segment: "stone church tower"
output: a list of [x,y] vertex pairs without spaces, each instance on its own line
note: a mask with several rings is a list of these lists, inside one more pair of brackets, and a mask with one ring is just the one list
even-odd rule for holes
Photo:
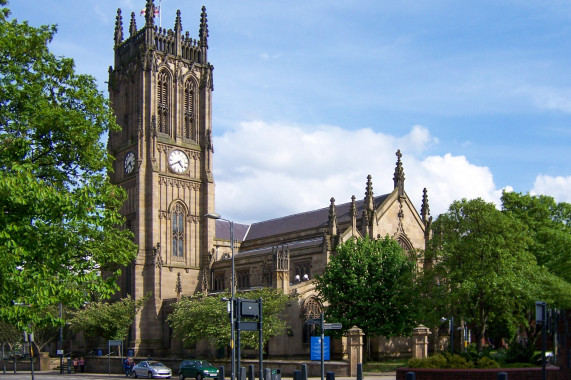
[[207,274],[209,270],[209,247],[213,247],[214,221],[200,217],[214,211],[214,183],[212,173],[212,157],[213,151],[211,117],[212,65],[207,61],[208,43],[208,31],[205,7],[202,8],[198,39],[191,39],[188,32],[183,35],[180,11],[177,12],[173,30],[166,30],[155,25],[154,15],[156,9],[153,0],[146,0],[145,25],[137,30],[135,14],[131,14],[129,27],[124,33],[121,9],[117,11],[114,39],[114,67],[109,68],[109,92],[116,119],[122,130],[110,133],[108,147],[115,160],[112,182],[124,188],[128,196],[122,212],[139,248],[137,257],[130,267],[124,269],[120,283],[122,296],[131,295],[136,300],[150,293],[150,298],[137,316],[129,337],[129,348],[135,349],[137,354],[158,354],[169,347],[169,327],[164,321],[166,300],[178,298],[182,294],[193,294],[207,288]]

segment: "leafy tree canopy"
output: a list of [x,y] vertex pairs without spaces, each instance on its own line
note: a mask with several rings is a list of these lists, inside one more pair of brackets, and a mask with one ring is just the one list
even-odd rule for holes
[[388,236],[383,239],[373,240],[367,238],[348,241],[338,246],[336,254],[332,255],[323,275],[316,278],[316,287],[323,301],[328,303],[325,313],[328,321],[342,323],[345,330],[357,325],[368,335],[396,336],[409,333],[414,326],[417,318],[415,302],[416,295],[415,286],[415,262],[407,256],[401,246]]
[[438,279],[438,285],[432,288],[431,297],[440,312],[462,319],[474,330],[476,344],[481,345],[481,339],[486,333],[486,329],[491,321],[495,321],[495,331],[513,331],[515,326],[526,321],[526,312],[533,307],[534,300],[546,298],[549,290],[563,295],[568,288],[543,268],[538,266],[535,258],[528,249],[533,243],[533,239],[528,233],[524,223],[511,214],[498,211],[494,204],[486,202],[479,198],[471,200],[454,201],[446,213],[440,215],[433,225],[434,235],[430,242],[427,257],[433,264],[432,269],[425,272],[427,279]]
[[48,47],[56,30],[54,26],[31,27],[28,23],[10,19],[5,0],[0,1],[0,318],[22,328],[31,324],[58,324],[60,319],[45,311],[46,307],[60,303],[76,308],[94,297],[107,297],[118,289],[113,276],[103,279],[99,272],[104,268],[117,276],[119,267],[132,261],[137,253],[129,232],[116,229],[123,221],[118,211],[125,198],[124,192],[109,182],[106,171],[111,169],[111,158],[100,140],[102,134],[117,127],[107,100],[97,89],[92,76],[75,74],[73,59],[54,57]]
[[[230,299],[229,292],[215,296],[200,295],[189,297],[184,297],[174,305],[174,312],[167,318],[175,334],[181,338],[185,344],[192,344],[204,340],[209,342],[217,348],[226,346],[230,342],[231,332],[230,319],[227,308],[227,302],[223,298]],[[284,333],[287,324],[278,316],[286,307],[287,303],[291,301],[292,297],[272,288],[263,288],[243,293],[236,293],[236,298],[240,298],[257,300],[262,297],[263,307],[263,345],[272,337]],[[258,333],[245,331],[240,334],[243,347],[258,348]]]
[[571,283],[571,204],[563,202],[557,204],[552,197],[543,195],[535,196],[511,192],[504,192],[502,196],[502,203],[503,211],[511,214],[522,221],[528,233],[532,239],[529,250],[536,258],[539,265],[544,266],[552,273]]
[[114,302],[98,302],[89,304],[84,308],[73,313],[73,315],[70,321],[72,330],[77,332],[82,331],[89,337],[99,337],[105,340],[126,340],[129,329],[133,322],[136,314],[144,304],[151,296],[148,295],[136,301],[127,296],[127,297]]

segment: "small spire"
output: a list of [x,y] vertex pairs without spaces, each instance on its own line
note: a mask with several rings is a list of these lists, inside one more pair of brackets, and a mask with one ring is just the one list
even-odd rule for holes
[[154,14],[155,10],[154,1],[152,0],[147,0],[145,11],[145,26],[152,27],[153,27],[154,23]]
[[355,195],[352,195],[351,200],[350,214],[352,223],[352,231],[355,232],[357,228],[356,227],[356,220],[357,210],[356,203],[356,199]]
[[181,18],[181,14],[180,10],[177,10],[176,15],[174,30],[174,31],[180,35],[182,29]]
[[130,37],[132,37],[137,34],[137,29],[135,16],[135,12],[132,12],[131,14],[131,18],[129,31],[130,33]]
[[337,235],[337,220],[336,215],[335,198],[332,197],[330,200],[329,217],[328,225],[329,229],[329,233],[332,237]]
[[422,220],[425,226],[425,232],[428,240],[429,236],[429,233],[433,217],[429,215],[431,214],[430,213],[427,193],[427,189],[425,187],[423,190],[423,197],[421,209],[421,214]]
[[369,212],[374,212],[373,195],[372,176],[368,174],[367,179],[366,189],[365,196],[365,210]]
[[117,9],[117,13],[115,27],[114,39],[115,43],[116,46],[120,44],[123,40],[122,19],[121,13],[121,9]]
[[207,17],[206,10],[205,6],[202,6],[201,18],[199,32],[199,36],[200,46],[208,47],[207,40],[208,36],[209,36],[208,32]]
[[396,153],[397,159],[396,166],[393,179],[394,181],[394,189],[398,188],[398,195],[400,196],[404,196],[404,181],[405,179],[404,172],[401,160],[402,155],[399,148]]

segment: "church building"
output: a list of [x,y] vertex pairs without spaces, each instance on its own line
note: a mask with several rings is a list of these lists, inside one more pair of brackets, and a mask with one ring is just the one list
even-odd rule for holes
[[[212,293],[231,288],[231,251],[230,225],[227,221],[208,219],[205,215],[225,210],[215,210],[215,183],[213,175],[212,107],[213,67],[208,60],[208,29],[206,11],[203,6],[196,39],[183,32],[181,14],[177,11],[173,29],[159,28],[154,21],[155,6],[153,0],[146,0],[145,24],[138,30],[134,12],[130,16],[129,27],[124,30],[121,9],[117,11],[114,38],[115,60],[109,71],[109,93],[120,131],[110,132],[108,147],[115,160],[111,181],[124,188],[129,197],[121,210],[139,248],[137,259],[124,271],[120,280],[121,296],[131,295],[136,300],[150,293],[150,298],[138,314],[130,332],[128,346],[138,355],[182,354],[183,347],[173,336],[166,320],[173,303],[182,296],[201,292]],[[288,333],[270,340],[268,354],[276,356],[299,356],[309,354],[309,334],[308,319],[316,317],[323,309],[315,290],[313,279],[323,272],[337,245],[349,239],[367,236],[374,239],[390,236],[399,242],[406,251],[423,250],[429,237],[430,217],[426,190],[419,197],[421,208],[419,213],[405,191],[402,155],[397,151],[393,189],[382,195],[374,195],[371,175],[364,179],[364,199],[352,198],[338,205],[334,198],[324,201],[324,208],[251,224],[233,223],[236,286],[238,291],[260,286],[277,288],[299,297],[287,310]],[[382,351],[384,342],[379,338],[373,341],[375,352]],[[200,355],[199,348],[192,348]]]

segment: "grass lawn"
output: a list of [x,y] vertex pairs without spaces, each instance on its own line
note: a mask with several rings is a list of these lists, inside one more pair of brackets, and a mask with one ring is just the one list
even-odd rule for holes
[[375,362],[371,361],[364,364],[363,369],[364,373],[375,373],[388,372],[392,372],[396,371],[396,368],[402,367],[406,367],[409,358],[390,358],[379,362]]

